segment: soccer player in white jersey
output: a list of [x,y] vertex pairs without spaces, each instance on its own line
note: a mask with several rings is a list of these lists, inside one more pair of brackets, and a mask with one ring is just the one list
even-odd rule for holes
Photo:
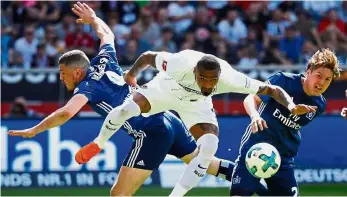
[[214,157],[218,147],[218,125],[211,97],[216,94],[235,92],[236,93],[269,95],[281,104],[288,108],[293,114],[300,115],[311,111],[315,112],[316,106],[300,105],[296,105],[288,94],[280,87],[271,85],[252,79],[241,73],[236,71],[225,61],[214,56],[191,50],[185,50],[178,53],[156,52],[145,52],[138,58],[131,69],[124,77],[126,82],[133,85],[136,85],[136,76],[149,65],[159,70],[159,74],[151,81],[137,90],[129,101],[118,107],[113,109],[108,115],[97,138],[91,143],[79,150],[78,154],[82,155],[86,160],[93,155],[93,150],[100,149],[105,142],[121,127],[126,120],[132,117],[140,115],[148,116],[168,110],[175,110],[180,116],[184,123],[196,139],[199,147],[199,153],[188,165],[180,180],[176,185],[171,194],[173,196],[183,196],[192,188],[197,185],[198,181],[205,175],[207,167]]

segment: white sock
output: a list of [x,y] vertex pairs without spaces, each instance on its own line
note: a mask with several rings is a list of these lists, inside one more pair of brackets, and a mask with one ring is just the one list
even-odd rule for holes
[[140,115],[141,111],[140,107],[131,99],[127,99],[122,105],[117,107],[110,111],[110,112],[104,121],[98,136],[94,141],[101,149],[104,148],[105,145],[108,140],[115,132],[119,130],[125,122],[127,120],[133,117]]
[[171,192],[170,196],[184,196],[187,192],[198,184],[198,183],[204,176],[210,163],[214,157],[218,147],[218,137],[212,134],[205,134],[199,138],[197,142],[199,146],[199,152],[197,156],[189,163],[180,180],[176,185],[172,192]]

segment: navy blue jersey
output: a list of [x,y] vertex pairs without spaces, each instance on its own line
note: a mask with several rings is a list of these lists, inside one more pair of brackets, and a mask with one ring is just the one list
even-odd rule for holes
[[[122,104],[126,98],[131,95],[131,86],[126,84],[123,78],[123,72],[117,61],[115,48],[109,44],[106,44],[101,47],[97,56],[92,59],[85,78],[79,84],[74,91],[74,95],[79,94],[85,95],[88,99],[88,105],[92,107],[94,111],[104,117],[114,108]],[[141,116],[139,116],[131,119],[126,122],[124,126],[127,130],[135,129],[139,129],[144,126],[149,119],[145,119]],[[153,116],[154,119],[157,116]]]
[[123,71],[119,66],[116,57],[116,51],[110,44],[106,44],[101,47],[98,55],[91,60],[91,64],[88,69],[86,77],[82,80],[75,90],[73,94],[82,94],[86,96],[89,101],[88,103],[96,112],[105,117],[107,116],[109,110],[106,104],[107,104],[113,107],[121,105],[126,97],[130,94],[130,88],[123,79]]
[[258,110],[262,117],[267,123],[268,127],[269,128],[255,134],[250,135],[249,140],[244,144],[245,148],[242,152],[247,151],[250,146],[259,142],[266,142],[275,146],[278,150],[282,158],[283,162],[293,163],[293,157],[297,155],[298,150],[301,140],[301,136],[300,129],[312,121],[316,117],[324,112],[326,108],[326,99],[322,96],[309,96],[303,91],[302,78],[305,76],[301,74],[293,74],[280,72],[267,79],[269,83],[282,87],[293,99],[294,103],[299,104],[303,104],[317,106],[318,108],[315,113],[312,112],[298,116],[296,115],[292,115],[288,109],[273,99],[272,97],[260,95],[262,102]]

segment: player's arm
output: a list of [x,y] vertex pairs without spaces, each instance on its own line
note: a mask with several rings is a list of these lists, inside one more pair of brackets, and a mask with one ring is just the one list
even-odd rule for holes
[[96,33],[98,37],[101,41],[100,46],[102,46],[106,44],[111,44],[114,48],[114,41],[115,37],[112,31],[104,21],[98,17],[96,15],[93,9],[89,7],[86,3],[83,3],[77,2],[72,9],[72,10],[76,15],[80,17],[76,22],[86,24],[90,24]]
[[124,75],[124,79],[126,83],[135,87],[137,83],[136,78],[138,74],[149,66],[149,65],[153,67],[154,68],[156,68],[156,58],[159,53],[164,53],[162,52],[158,52],[149,51],[142,53],[138,59],[135,62],[130,70]]
[[57,110],[51,114],[38,124],[31,128],[23,130],[11,130],[7,133],[11,136],[21,136],[26,138],[29,137],[29,138],[33,137],[37,134],[54,127],[59,126],[63,124],[70,119],[88,102],[88,98],[84,95],[82,94],[77,94],[71,98],[66,105],[61,108]]
[[155,60],[158,53],[159,52],[148,51],[143,53],[142,53],[138,59],[135,62],[132,67],[129,71],[128,74],[133,77],[135,77],[142,71],[148,67],[149,65],[153,67],[154,68],[156,68],[156,65]]
[[251,78],[244,74],[233,69],[226,61],[219,59],[222,69],[221,75],[217,87],[217,93],[224,93],[231,92],[247,94],[252,94],[267,95],[271,97],[284,106],[290,110],[292,114],[297,115],[304,114],[311,111],[315,111],[317,107],[313,106],[301,105],[303,104],[296,105],[288,94],[282,88],[278,86],[265,83]]
[[260,105],[262,102],[261,98],[257,95],[253,94],[249,94],[244,100],[243,104],[245,109],[251,120],[250,126],[253,133],[254,133],[258,132],[258,128],[261,132],[264,128],[268,128],[268,127],[265,120],[261,118],[260,113],[259,115],[258,109]]
[[262,83],[259,87],[257,94],[270,96],[279,103],[284,106],[294,115],[301,115],[310,112],[315,112],[317,108],[317,106],[312,106],[301,104],[296,105],[286,91],[281,88],[281,87],[264,83]]

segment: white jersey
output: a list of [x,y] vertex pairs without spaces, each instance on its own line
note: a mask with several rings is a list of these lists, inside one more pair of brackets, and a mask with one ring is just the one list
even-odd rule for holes
[[211,99],[212,95],[232,92],[237,93],[256,94],[262,82],[247,77],[246,75],[235,70],[225,61],[219,58],[217,58],[221,66],[221,73],[220,78],[216,87],[212,94],[206,97],[202,94],[200,89],[196,82],[194,73],[193,72],[194,68],[199,60],[207,54],[192,50],[185,50],[178,53],[159,52],[156,57],[156,68],[160,71],[157,77],[161,78],[160,82],[165,86],[167,90],[176,96],[181,100],[188,101]]

